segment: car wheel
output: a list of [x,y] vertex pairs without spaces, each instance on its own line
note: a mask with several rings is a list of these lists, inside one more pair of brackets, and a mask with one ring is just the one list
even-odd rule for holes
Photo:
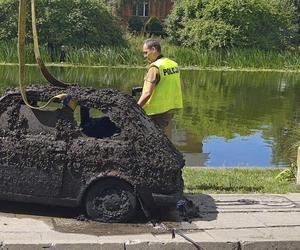
[[130,185],[120,180],[112,179],[105,179],[107,180],[100,181],[93,185],[89,190],[87,194],[85,204],[88,217],[94,220],[105,222],[126,222],[130,220],[133,216],[136,210],[137,203],[136,201],[136,197],[133,190]]

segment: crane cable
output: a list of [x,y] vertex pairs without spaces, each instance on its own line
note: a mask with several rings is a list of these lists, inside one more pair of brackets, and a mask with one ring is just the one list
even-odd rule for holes
[[[18,47],[19,69],[19,84],[21,95],[23,100],[26,105],[33,109],[40,110],[45,109],[49,104],[55,100],[62,100],[68,95],[63,93],[55,96],[50,99],[47,103],[39,107],[36,107],[29,104],[26,93],[25,84],[25,47],[26,25],[26,0],[19,0],[19,8],[18,31]],[[36,60],[42,73],[47,81],[51,84],[55,86],[62,87],[67,87],[68,84],[61,82],[54,78],[46,68],[41,58],[39,49],[37,32],[36,29],[35,3],[35,1],[31,0],[32,22],[32,26],[34,42],[34,49]]]

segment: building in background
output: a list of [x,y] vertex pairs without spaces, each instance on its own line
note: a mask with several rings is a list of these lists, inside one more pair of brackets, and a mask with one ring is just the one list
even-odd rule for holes
[[128,23],[129,18],[132,16],[139,16],[142,20],[145,23],[151,16],[155,16],[159,18],[162,22],[164,20],[171,10],[172,4],[171,0],[137,0],[139,1],[133,0],[123,0],[123,2],[121,12],[122,19],[124,23]]

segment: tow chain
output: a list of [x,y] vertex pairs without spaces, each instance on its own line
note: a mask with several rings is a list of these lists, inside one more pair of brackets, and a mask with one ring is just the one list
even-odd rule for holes
[[[31,108],[41,110],[46,108],[52,101],[56,100],[60,100],[64,99],[67,95],[63,93],[53,97],[45,104],[43,106],[37,107],[30,105],[27,98],[25,86],[25,47],[26,25],[26,0],[19,0],[19,9],[18,32],[18,47],[19,69],[19,85],[22,98],[25,104]],[[37,31],[36,26],[35,1],[36,0],[31,0],[32,24],[33,37],[34,45],[34,51],[36,60],[43,75],[48,82],[53,85],[58,87],[67,88],[68,84],[58,80],[50,74],[42,60],[40,54]]]

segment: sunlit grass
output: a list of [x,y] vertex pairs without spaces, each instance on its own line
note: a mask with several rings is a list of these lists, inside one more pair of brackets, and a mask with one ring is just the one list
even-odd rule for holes
[[[172,44],[167,39],[161,40],[163,52],[165,55],[176,60],[181,67],[212,68],[245,69],[273,69],[296,70],[300,70],[300,53],[299,49],[279,51],[267,51],[256,49],[248,49],[234,48],[226,50],[211,50],[192,48],[186,48]],[[141,36],[135,36],[127,34],[126,37],[129,47],[104,47],[92,48],[88,47],[80,48],[67,47],[67,54],[66,63],[77,65],[106,66],[145,66],[146,63],[142,54],[142,45],[145,37]],[[16,44],[12,43],[0,43],[0,63],[17,63],[18,61]],[[59,48],[54,51],[53,57],[54,61],[52,61],[46,47],[41,45],[41,53],[43,58],[46,63],[59,63],[59,56],[60,52]],[[27,50],[26,63],[35,63],[32,46],[30,44]]]
[[188,193],[279,193],[300,192],[300,187],[297,187],[294,183],[286,181],[280,181],[275,178],[283,169],[254,169],[256,168],[248,169],[244,168],[210,169],[200,169],[184,168],[183,175],[185,183],[185,192]]

